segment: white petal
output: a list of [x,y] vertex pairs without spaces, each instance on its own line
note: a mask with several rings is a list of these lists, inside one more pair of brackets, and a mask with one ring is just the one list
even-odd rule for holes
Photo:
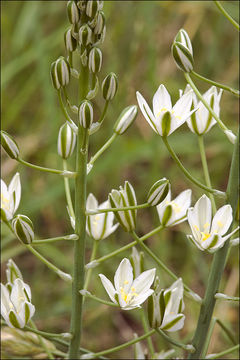
[[99,276],[103,285],[109,296],[111,300],[115,303],[117,303],[117,301],[116,301],[114,296],[115,296],[116,291],[113,286],[111,282],[105,275],[101,274],[99,274]]
[[189,224],[191,228],[193,235],[197,242],[200,242],[202,237],[201,234],[200,230],[197,224],[198,224],[198,216],[197,218],[196,213],[193,208],[189,208],[187,213],[188,221]]
[[116,291],[119,293],[121,292],[121,288],[124,288],[126,293],[128,293],[130,288],[131,288],[133,280],[133,272],[132,267],[130,261],[126,258],[124,258],[121,262],[116,271],[114,278],[114,283]]
[[[177,331],[183,328],[184,324],[185,317],[182,313],[181,315],[182,315],[181,317],[176,324],[171,327],[171,328],[165,330],[171,332]],[[164,316],[164,318],[162,324],[160,328],[164,330],[164,329],[170,322],[176,318],[176,315],[172,314],[168,314],[170,315]],[[181,314],[177,315],[178,316]]]
[[156,120],[149,106],[143,97],[138,91],[136,94],[138,103],[143,115],[150,125],[155,132],[158,133],[156,125]]
[[86,203],[86,208],[88,211],[91,210],[96,210],[98,207],[98,202],[94,195],[91,193],[90,193],[87,198]]
[[21,186],[20,177],[19,173],[16,173],[12,179],[9,185],[8,190],[11,198],[13,198],[13,213],[16,211],[19,205],[21,196]]
[[166,109],[163,111],[170,111],[172,108],[171,98],[167,90],[163,84],[161,84],[158,89],[154,95],[153,100],[153,111],[155,118],[158,118],[159,114],[160,113],[162,109]]
[[177,101],[172,110],[174,115],[179,117],[180,118],[179,121],[183,116],[183,115],[190,112],[190,110],[192,102],[192,91],[190,91],[185,94]]
[[5,320],[7,316],[8,318],[8,314],[10,310],[10,303],[11,303],[8,289],[2,283],[1,286],[1,314]]
[[212,222],[211,233],[217,233],[221,235],[224,235],[228,230],[231,224],[233,219],[232,212],[232,207],[229,205],[225,205],[218,210],[215,215]]
[[191,197],[192,191],[189,189],[180,193],[173,201],[177,206],[176,209],[173,207],[173,218],[171,219],[171,223],[181,218],[187,214],[187,211],[191,204]]
[[142,273],[133,281],[132,286],[135,290],[134,291],[139,295],[148,291],[152,284],[153,283],[156,271],[155,267],[154,269],[152,269],[145,271]]
[[187,238],[194,244],[199,248],[197,249],[201,249],[199,250],[203,251],[206,250],[202,248],[204,247],[202,247],[200,241],[197,241],[193,236],[189,235],[187,235]]
[[144,292],[139,296],[134,297],[132,301],[130,302],[131,306],[137,307],[141,305],[149,296],[153,294],[154,290],[152,289],[150,289],[145,292]]
[[196,218],[197,223],[195,224],[199,229],[200,232],[208,233],[210,229],[212,212],[211,203],[210,199],[205,195],[203,195],[197,202],[194,207],[193,209],[193,213]]

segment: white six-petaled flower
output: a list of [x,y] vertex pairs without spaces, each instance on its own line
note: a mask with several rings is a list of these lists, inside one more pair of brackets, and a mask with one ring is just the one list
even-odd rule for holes
[[10,327],[23,328],[28,322],[34,314],[36,308],[31,303],[31,292],[30,287],[19,278],[17,278],[10,284],[9,282],[6,286],[1,283],[1,314],[6,322]]
[[3,219],[8,221],[12,219],[19,205],[21,196],[21,186],[19,173],[16,173],[12,179],[8,187],[2,179],[1,180],[1,216]]
[[223,246],[226,240],[230,238],[238,229],[236,229],[232,232],[225,236],[224,236],[228,230],[232,222],[233,218],[232,213],[232,209],[230,205],[225,205],[218,209],[212,220],[212,208],[210,199],[204,194],[196,203],[194,207],[188,210],[188,221],[192,231],[192,235],[188,235],[188,238],[202,251],[206,250],[210,252],[214,252]]
[[[117,228],[119,224],[117,224],[113,225],[114,217],[114,216],[113,212],[109,212],[105,213],[101,213],[93,215],[88,215],[87,218],[87,225],[86,229],[89,236],[90,236],[95,240],[101,240],[107,237],[114,232]],[[99,209],[105,209],[110,208],[110,204],[108,200],[99,205],[97,200],[94,196],[93,194],[89,194],[86,203],[86,207],[87,211],[95,211]]]
[[171,98],[167,90],[163,84],[161,84],[158,89],[153,98],[153,113],[146,101],[143,97],[139,92],[136,93],[139,106],[145,118],[156,133],[162,136],[168,136],[184,123],[191,115],[196,109],[191,110],[192,100],[192,91],[190,91],[185,94],[178,100],[174,106],[172,106]]
[[155,268],[142,272],[138,277],[133,280],[133,270],[130,262],[128,259],[124,258],[118,267],[114,277],[114,286],[103,274],[99,274],[102,283],[110,298],[114,303],[119,305],[123,310],[129,310],[140,307],[140,305],[155,291],[150,288],[154,280],[155,274],[156,269]]
[[186,220],[186,217],[187,211],[191,204],[191,190],[189,189],[182,192],[173,200],[171,200],[171,189],[170,189],[164,201],[162,202],[156,207],[159,215],[160,223],[164,226],[169,226],[178,224]]

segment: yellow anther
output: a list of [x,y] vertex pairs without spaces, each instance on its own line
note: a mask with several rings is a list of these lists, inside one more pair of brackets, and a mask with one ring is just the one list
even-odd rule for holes
[[124,284],[128,284],[129,282],[130,281],[126,280],[125,279]]
[[221,228],[223,227],[223,223],[221,221],[217,221],[218,226]]
[[205,223],[204,226],[205,229],[209,227],[211,225],[209,223]]
[[201,232],[202,237],[202,241],[203,241],[207,240],[210,236],[210,234],[208,233]]
[[131,291],[134,292],[137,290],[133,287],[131,287]]
[[198,232],[199,230],[199,229],[197,225],[194,225],[194,227]]
[[167,201],[166,203],[167,205],[171,205],[173,209],[176,213],[179,213],[181,210],[181,208],[176,202],[172,201]]

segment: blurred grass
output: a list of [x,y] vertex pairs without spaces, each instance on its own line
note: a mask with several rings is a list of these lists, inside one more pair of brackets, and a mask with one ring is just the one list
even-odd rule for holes
[[[112,70],[119,77],[119,91],[109,109],[103,129],[92,137],[89,154],[94,154],[111,135],[114,122],[124,107],[136,103],[135,92],[140,91],[150,102],[160,83],[164,83],[176,102],[178,95],[178,89],[186,87],[183,75],[176,67],[171,56],[170,47],[176,33],[182,26],[187,30],[193,42],[196,71],[214,80],[238,87],[238,67],[239,53],[237,32],[210,1],[106,1],[104,7],[107,23],[106,39],[102,47],[104,59],[100,80]],[[23,158],[34,163],[56,168],[62,168],[61,160],[56,152],[58,130],[64,119],[58,106],[56,94],[51,84],[49,72],[51,62],[64,53],[63,34],[68,25],[64,2],[50,1],[3,1],[2,8],[2,128],[14,136],[20,147]],[[92,192],[103,202],[112,188],[116,188],[127,179],[134,185],[139,203],[145,202],[147,192],[154,182],[164,176],[170,179],[174,196],[191,185],[175,166],[164,147],[160,137],[153,133],[139,112],[136,124],[123,136],[118,138],[109,150],[98,161],[89,175],[88,192]],[[3,270],[6,261],[11,255],[21,268],[26,281],[31,285],[36,312],[35,318],[41,330],[68,331],[69,323],[71,289],[29,254],[3,226],[2,231],[2,248]],[[2,153],[2,177],[8,182],[14,172],[20,171],[23,191],[19,212],[30,216],[35,226],[36,237],[43,238],[72,232],[66,210],[63,180],[53,175],[49,175],[21,167]],[[189,244],[185,235],[190,231],[186,223],[175,228],[164,231],[147,242],[163,261],[196,291],[203,296],[211,257],[198,251]],[[84,346],[94,350],[118,344],[132,337],[132,329],[141,334],[141,325],[138,320],[137,312],[119,312],[88,301],[85,307],[84,321],[85,333],[83,340]],[[205,138],[209,165],[213,186],[224,191],[226,187],[232,147],[216,125]],[[171,136],[169,140],[187,168],[191,169],[196,177],[203,180],[196,138],[185,125]],[[72,267],[72,249],[70,244],[61,244],[38,247],[41,252],[62,269],[70,272]],[[228,127],[236,131],[238,115],[238,99],[225,91],[221,103],[221,117]],[[103,297],[106,295],[97,277],[99,272],[112,276],[122,257],[131,255],[127,252],[95,269],[89,289]],[[130,236],[119,229],[109,238],[102,242],[99,251],[99,257],[131,241]],[[137,232],[141,235],[159,225],[155,209],[139,211]],[[198,307],[186,298],[186,325],[179,336],[191,338],[197,319]],[[238,265],[238,253],[232,250],[221,285],[221,292],[228,286],[230,275],[237,277],[235,270]],[[237,332],[237,312],[234,306],[226,304],[225,317],[231,327]],[[230,345],[220,331],[220,335],[214,335],[214,352],[220,351]],[[238,17],[238,3],[233,1],[222,3],[234,18]],[[163,287],[171,285],[171,280],[162,271],[158,271]],[[95,101],[96,117],[100,114],[103,103],[100,95]],[[155,342],[159,351],[168,348],[168,344],[156,337]],[[202,191],[193,187],[193,203],[201,195]],[[117,355],[128,359],[131,350],[127,349]],[[209,87],[205,84],[195,81],[203,93]],[[146,269],[155,266],[150,259],[146,257]],[[92,242],[88,240],[87,258],[90,257]],[[69,161],[69,168],[74,168],[74,158]],[[177,349],[176,354],[182,356]]]

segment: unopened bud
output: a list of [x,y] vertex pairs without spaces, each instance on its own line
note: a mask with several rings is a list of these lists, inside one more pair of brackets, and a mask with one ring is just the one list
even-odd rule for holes
[[76,4],[75,1],[68,1],[67,6],[67,12],[70,23],[75,24],[79,23],[80,15],[79,9]]
[[144,270],[144,253],[142,252],[139,253],[135,247],[133,247],[132,250],[132,252],[130,256],[130,260],[133,270],[134,278],[138,277]]
[[93,108],[91,102],[90,102],[86,100],[84,101],[83,101],[79,108],[79,112],[78,113],[80,126],[81,126],[86,129],[91,127],[93,120]]
[[7,263],[6,275],[8,283],[13,283],[15,279],[19,278],[23,280],[23,278],[21,272],[18,267],[12,259],[9,259]]
[[71,52],[75,51],[77,46],[77,42],[75,38],[72,36],[72,32],[71,28],[67,30],[64,35],[65,49],[66,47],[67,52]]
[[97,34],[101,34],[104,28],[105,24],[106,20],[105,22],[105,17],[103,12],[101,10],[97,15],[97,19],[96,24],[94,28],[94,33]]
[[113,99],[117,91],[118,85],[117,77],[114,73],[110,73],[110,74],[106,76],[102,83],[102,90],[103,98],[108,101]]
[[87,0],[86,10],[85,8],[86,14],[87,16],[91,18],[94,18],[99,8],[99,1],[97,0],[89,0],[88,2]]
[[193,68],[193,51],[191,41],[187,33],[184,29],[181,29],[176,36],[173,43],[172,48],[172,53],[177,66],[182,70],[185,72],[191,72]]
[[102,53],[100,49],[96,47],[92,48],[89,54],[88,64],[89,70],[93,73],[97,73],[101,70],[102,60]]
[[23,242],[25,244],[31,244],[34,238],[34,234],[33,225],[32,221],[26,216],[24,215],[18,215],[12,220],[12,224],[15,235],[17,236],[19,240]]
[[170,188],[169,182],[170,181],[165,178],[163,178],[156,182],[150,189],[147,197],[147,201],[151,206],[155,206],[161,203],[166,197],[168,193]]
[[7,132],[3,131],[1,131],[1,144],[4,149],[9,156],[13,159],[17,159],[19,156],[19,149],[17,144],[13,138]]
[[82,26],[81,26],[79,30],[79,44],[85,47],[89,44],[91,43],[92,39],[92,31],[90,27],[86,24]]
[[64,57],[61,57],[55,61],[51,66],[51,73],[52,83],[55,89],[59,90],[60,88],[65,86],[69,83],[70,79],[70,66],[68,62]]
[[131,125],[134,121],[137,115],[137,107],[136,105],[132,105],[127,107],[123,110],[115,124],[114,129],[115,133],[116,133],[119,135],[121,135],[126,132],[126,131]]
[[81,11],[85,11],[87,2],[87,0],[79,0],[81,1],[77,1],[77,5],[80,10]]
[[63,125],[62,125],[59,131],[58,138],[58,143],[57,145],[58,153],[63,159],[67,159],[72,155],[76,142],[76,135],[73,131],[68,123],[67,122]]

